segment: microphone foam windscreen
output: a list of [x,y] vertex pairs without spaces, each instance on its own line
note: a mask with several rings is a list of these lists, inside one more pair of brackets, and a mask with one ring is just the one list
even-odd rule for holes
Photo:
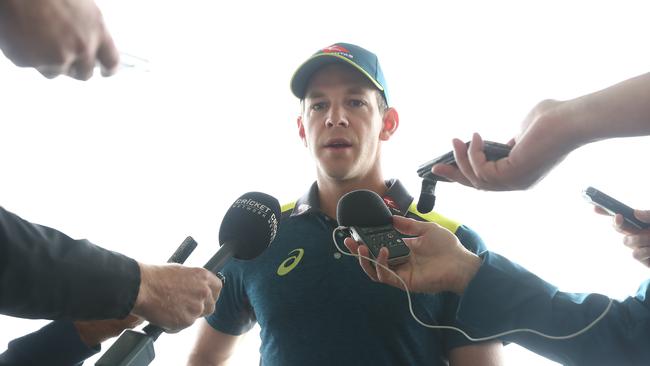
[[436,185],[436,181],[431,179],[425,178],[422,182],[420,197],[419,197],[417,205],[417,210],[421,213],[425,214],[431,212],[435,204],[436,199],[434,194]]
[[392,224],[392,214],[380,196],[374,192],[369,190],[355,190],[344,195],[339,201],[337,205],[337,220],[339,225],[348,227],[352,226],[365,227],[371,227],[382,226]]
[[250,192],[243,195],[235,201],[225,215],[220,226],[219,237],[220,244],[229,243],[233,244],[234,250],[234,258],[248,260],[255,258],[266,249],[275,237],[281,212],[278,200],[268,194],[257,192]]

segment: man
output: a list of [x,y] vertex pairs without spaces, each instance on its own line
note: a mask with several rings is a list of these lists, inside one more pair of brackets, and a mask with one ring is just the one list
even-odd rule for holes
[[[396,269],[398,274],[407,281],[410,291],[434,292],[448,290],[462,295],[457,318],[473,336],[481,337],[515,329],[530,328],[551,335],[567,335],[583,329],[600,316],[611,301],[611,306],[604,318],[582,335],[559,342],[520,331],[504,338],[566,365],[647,365],[650,359],[647,342],[650,337],[650,281],[644,282],[635,296],[621,301],[613,301],[602,295],[564,293],[498,254],[486,252],[479,257],[463,249],[454,237],[439,227],[411,222],[395,217],[394,222],[399,231],[419,237],[408,243],[413,251],[409,263]],[[460,140],[453,141],[458,168],[442,165],[433,167],[432,171],[469,186],[492,190],[526,189],[541,179],[571,151],[585,144],[607,138],[650,134],[650,107],[647,102],[650,94],[650,74],[644,74],[595,93],[564,102],[544,101],[531,111],[509,157],[493,162],[486,161],[480,136],[475,134],[468,150]],[[626,227],[621,214],[614,217],[616,230],[624,234],[624,244],[631,248],[636,259],[648,266],[650,255],[650,230],[637,230]],[[401,288],[395,277],[363,260],[360,264],[372,279]],[[354,241],[346,241],[349,250],[367,256],[367,248],[358,246]],[[650,211],[635,210],[635,215],[639,220],[650,223]],[[380,263],[386,263],[385,253],[378,258]],[[482,304],[478,310],[475,304]]]
[[119,60],[119,55],[111,36],[106,28],[100,11],[92,0],[1,0],[0,5],[0,49],[15,65],[23,67],[33,67],[49,79],[62,74],[85,81],[91,77],[96,63],[101,65],[103,74],[110,75],[116,71]]
[[[474,344],[455,333],[425,329],[411,320],[403,294],[396,290],[370,283],[351,258],[341,256],[332,242],[338,200],[345,194],[356,189],[369,189],[381,195],[395,214],[420,218],[411,197],[398,180],[384,181],[380,165],[381,147],[396,132],[399,122],[397,111],[388,104],[385,81],[376,56],[363,48],[349,44],[339,43],[319,51],[299,67],[291,82],[292,91],[302,102],[302,113],[297,122],[299,136],[316,161],[317,179],[307,194],[294,203],[284,206],[280,229],[274,242],[259,258],[248,262],[230,261],[224,270],[227,281],[214,313],[203,326],[189,361],[189,365],[220,365],[230,357],[238,337],[258,322],[261,328],[261,362],[265,365],[443,365],[449,360],[450,365],[499,365],[501,345],[497,342]],[[431,322],[452,325],[457,303],[457,297],[449,292],[435,295],[420,295],[415,300],[416,312]],[[435,220],[453,231],[473,253],[484,251],[483,244],[474,232],[435,213],[419,219]]]

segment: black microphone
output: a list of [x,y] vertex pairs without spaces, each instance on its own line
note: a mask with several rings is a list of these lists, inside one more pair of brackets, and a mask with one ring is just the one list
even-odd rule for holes
[[337,205],[337,218],[338,224],[349,228],[353,238],[357,241],[367,245],[372,256],[376,259],[382,247],[387,247],[389,252],[388,263],[393,266],[405,262],[410,254],[410,250],[402,239],[402,235],[393,228],[392,221],[392,214],[381,197],[374,192],[367,190],[356,190],[343,195]]
[[[417,210],[421,213],[426,213],[431,212],[436,202],[435,191],[437,181],[450,182],[447,178],[434,174],[430,171],[434,165],[438,164],[457,165],[453,150],[442,155],[419,166],[417,170],[417,175],[423,179],[420,196],[417,206]],[[484,141],[483,146],[483,151],[488,161],[495,161],[507,157],[511,151],[512,147],[508,145],[490,141]],[[466,142],[466,146],[470,147],[470,142]]]
[[417,210],[421,213],[427,213],[431,211],[435,205],[436,198],[435,193],[435,189],[437,180],[425,177],[422,182],[421,190],[417,205]]
[[221,247],[217,252],[206,264],[204,268],[214,273],[219,271],[230,257],[245,260],[253,259],[262,253],[274,239],[277,233],[280,214],[280,205],[277,199],[264,193],[256,192],[250,192],[243,195],[232,204],[222,221],[219,232],[219,240]]
[[[261,254],[270,244],[276,236],[281,212],[278,200],[271,196],[260,192],[250,192],[243,195],[234,202],[226,213],[220,226],[219,239],[221,247],[209,261],[202,267],[215,274],[222,269],[228,259],[232,257],[244,260],[250,260]],[[125,331],[104,355],[97,361],[96,366],[148,366],[155,357],[153,343],[163,331],[159,326],[149,324],[143,328],[144,333],[130,330]]]

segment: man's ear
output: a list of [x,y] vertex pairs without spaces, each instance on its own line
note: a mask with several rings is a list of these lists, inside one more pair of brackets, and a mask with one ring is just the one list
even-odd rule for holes
[[307,147],[307,144],[305,132],[303,123],[302,116],[298,116],[297,121],[298,133],[300,137],[303,142],[304,146]]
[[382,129],[380,133],[380,140],[385,141],[389,140],[391,136],[395,133],[399,125],[399,116],[395,108],[389,108],[384,112]]

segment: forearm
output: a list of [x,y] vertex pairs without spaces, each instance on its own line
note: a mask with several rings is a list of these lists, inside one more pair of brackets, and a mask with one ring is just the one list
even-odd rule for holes
[[[549,111],[549,114],[569,125],[568,130],[572,132],[573,143],[577,146],[600,140],[609,138],[637,136],[650,134],[650,72],[619,83],[597,92],[564,102],[558,104],[554,110]],[[561,132],[562,127],[558,126]]]
[[[463,294],[458,312],[458,319],[474,337],[482,337],[516,329],[532,329],[552,336],[564,336],[582,330],[602,314],[609,302],[609,297],[597,294],[582,294],[564,293],[522,268],[493,253],[488,253],[484,264]],[[636,298],[630,298],[623,302],[615,302],[605,317],[595,326],[580,336],[561,341],[553,340],[526,332],[519,332],[500,338],[518,344],[544,356],[566,365],[587,364],[639,364],[638,360],[650,357],[644,341],[650,337],[650,309]]]
[[0,280],[0,313],[14,316],[30,318],[69,319],[95,319],[122,318],[130,312],[136,299],[140,280],[140,275],[137,262],[125,256],[98,247],[84,240],[74,240],[53,229],[30,223],[0,208]]

